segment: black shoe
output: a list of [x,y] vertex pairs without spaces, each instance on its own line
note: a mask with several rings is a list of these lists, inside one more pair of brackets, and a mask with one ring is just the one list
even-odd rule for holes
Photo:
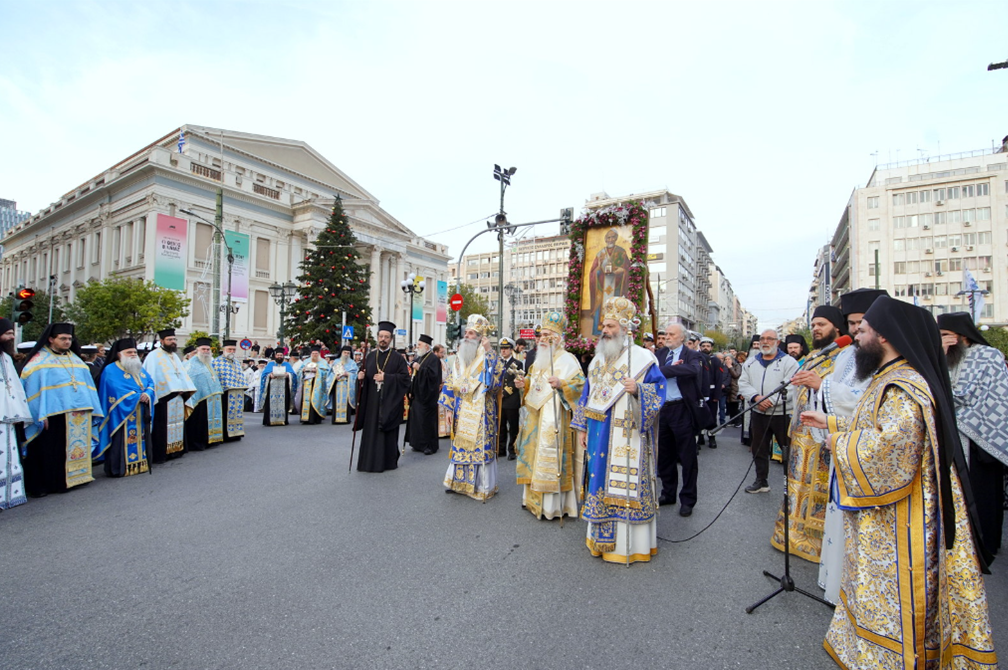
[[714,437],[711,437],[708,445],[710,449],[716,449],[717,445],[716,441]]
[[512,453],[507,455],[507,460],[511,461],[516,460],[516,454]]
[[744,492],[753,494],[758,493],[766,493],[771,491],[770,486],[766,480],[756,480],[753,484],[746,488]]
[[698,445],[704,445],[705,443],[705,439],[703,435],[702,435],[698,437],[697,442]]
[[658,502],[659,506],[666,506],[675,504],[674,498],[671,499],[664,496],[660,496]]
[[430,448],[426,448],[423,453],[425,454],[423,455],[432,455],[433,453],[433,452]]
[[680,517],[687,517],[691,516],[693,510],[692,506],[686,505],[681,505],[679,512]]

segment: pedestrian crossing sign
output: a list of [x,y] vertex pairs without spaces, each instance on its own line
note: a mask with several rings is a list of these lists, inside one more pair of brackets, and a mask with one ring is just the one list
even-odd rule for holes
[[342,338],[345,339],[352,340],[354,337],[354,330],[353,326],[344,326],[342,332]]

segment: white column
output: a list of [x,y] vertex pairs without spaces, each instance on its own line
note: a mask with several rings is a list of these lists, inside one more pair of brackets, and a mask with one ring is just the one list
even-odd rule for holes
[[[392,268],[392,275],[391,288],[394,304],[397,299],[401,297],[405,297],[402,292],[400,284],[403,279],[404,273],[403,269],[404,265],[404,260],[401,254],[395,254],[392,258],[391,266]],[[412,316],[408,314],[407,319],[402,320],[399,327],[405,328],[409,334],[409,323],[408,319]],[[402,313],[402,308],[399,312]]]
[[382,319],[381,280],[381,250],[376,246],[372,248],[370,267],[370,293],[369,300],[373,316],[374,323]]

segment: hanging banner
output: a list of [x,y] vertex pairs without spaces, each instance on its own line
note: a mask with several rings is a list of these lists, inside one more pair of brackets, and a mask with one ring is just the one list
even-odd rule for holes
[[[414,294],[412,296],[412,321],[423,321],[423,307],[424,297],[422,293],[418,295]],[[418,284],[425,279],[421,276],[417,276],[414,281],[414,285],[420,285]]]
[[188,220],[163,214],[157,214],[155,236],[154,281],[158,286],[168,289],[179,291],[184,291],[188,255],[187,250],[187,234]]
[[[248,298],[249,278],[249,254],[250,238],[248,234],[230,231],[225,231],[225,240],[232,250],[234,257],[234,262],[231,271],[231,296],[232,302],[247,302]],[[222,248],[223,258],[222,262],[221,295],[222,304],[226,304],[228,289],[228,282],[227,247]]]
[[436,307],[436,323],[442,324],[447,323],[447,314],[448,292],[447,281],[438,281],[437,284]]

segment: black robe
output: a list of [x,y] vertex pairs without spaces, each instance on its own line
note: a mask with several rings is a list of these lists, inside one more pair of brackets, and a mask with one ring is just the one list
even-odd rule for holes
[[64,492],[68,490],[66,482],[66,414],[54,414],[48,418],[48,427],[40,432],[34,440],[27,445],[27,455],[22,464],[25,491],[28,496],[38,497],[57,492]]
[[[265,426],[272,426],[271,421],[270,401],[269,386],[272,381],[268,378],[263,386],[264,397],[262,406],[263,418],[262,424]],[[284,421],[283,425],[289,425],[289,409],[291,405],[293,396],[291,392],[291,380],[289,375],[286,380],[285,389],[285,401]]]
[[[365,377],[358,391],[357,399],[358,404],[353,431],[361,430],[358,472],[381,472],[396,468],[399,455],[398,441],[399,429],[404,411],[404,400],[410,381],[408,366],[402,356],[391,348],[386,352],[371,351],[364,364]],[[384,381],[380,392],[376,387],[374,376],[378,371],[380,361],[384,372]]]
[[[110,444],[104,455],[104,470],[106,475],[110,477],[124,477],[127,473],[125,442],[126,438],[126,429],[124,425],[111,436]],[[141,431],[140,439],[144,450],[144,459],[141,463],[141,468],[138,473],[149,472],[151,456],[151,434],[149,428],[150,406],[140,403],[141,409],[139,419]]]
[[[182,394],[178,392],[173,392],[162,397],[155,405],[151,438],[149,443],[148,458],[153,464],[162,464],[168,459],[182,456],[185,452],[185,446],[181,451],[177,451],[171,454],[167,454],[168,432],[167,428],[168,406],[169,401]],[[185,433],[183,429],[183,446],[185,443]],[[183,398],[183,402],[188,396],[187,393]]]
[[429,449],[432,453],[438,451],[438,401],[442,380],[442,371],[440,359],[430,351],[421,359],[419,368],[413,377],[410,387],[409,402],[409,415],[405,439],[414,450],[423,452]]

